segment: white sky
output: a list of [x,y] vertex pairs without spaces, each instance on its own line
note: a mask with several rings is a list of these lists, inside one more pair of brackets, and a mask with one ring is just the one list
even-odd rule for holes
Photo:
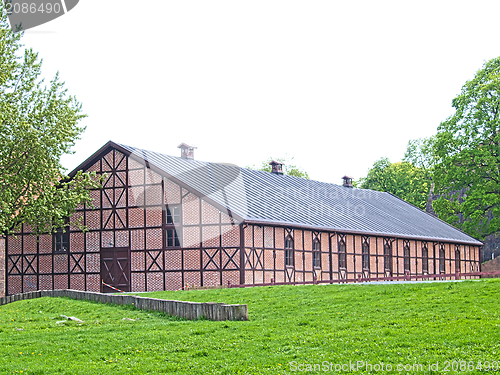
[[43,72],[49,80],[58,69],[70,93],[79,99],[88,118],[81,122],[88,128],[75,148],[76,153],[62,160],[70,171],[109,140],[180,157],[177,145],[183,142],[197,146],[194,158],[205,161],[233,163],[242,166],[257,164],[270,156],[277,158],[287,154],[315,180],[341,183],[340,177],[347,173],[357,179],[364,176],[375,160],[386,155],[394,162],[403,157],[408,140],[433,135],[439,123],[452,114],[451,101],[485,61],[500,55],[499,1],[418,1],[228,0],[141,0],[82,0],[75,8],[62,17],[26,32],[23,43],[37,51],[44,60]]

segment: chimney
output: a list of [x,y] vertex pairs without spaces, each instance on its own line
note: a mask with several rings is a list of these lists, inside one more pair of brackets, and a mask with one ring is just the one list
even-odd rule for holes
[[353,178],[348,176],[344,176],[342,177],[343,181],[343,185],[344,187],[353,188],[352,179]]
[[279,175],[283,175],[283,169],[282,167],[284,163],[282,163],[272,160],[269,164],[272,168],[271,173],[277,174]]
[[196,147],[187,145],[188,144],[182,143],[177,147],[181,149],[181,158],[186,159],[194,159],[194,149],[198,147]]

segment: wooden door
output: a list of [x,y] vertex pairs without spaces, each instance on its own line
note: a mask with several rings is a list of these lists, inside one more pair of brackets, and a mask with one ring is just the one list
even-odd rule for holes
[[[130,253],[129,248],[101,248],[101,278],[103,282],[116,288],[122,291],[128,292],[131,291],[130,277],[131,273],[130,260]],[[101,283],[101,292],[106,293],[116,293],[117,291]]]

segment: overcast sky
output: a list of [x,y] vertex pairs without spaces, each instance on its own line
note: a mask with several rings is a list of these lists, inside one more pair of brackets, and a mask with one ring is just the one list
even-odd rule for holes
[[485,61],[500,55],[498,18],[500,1],[389,1],[255,0],[249,1],[141,0],[82,0],[75,8],[60,18],[27,31],[23,43],[39,52],[44,61],[43,72],[49,80],[58,70],[70,93],[79,99],[88,118],[81,122],[88,128],[74,148],[75,154],[64,158],[63,163],[70,171],[109,140],[172,155],[180,155],[179,144],[183,142],[197,146],[194,158],[205,161],[233,163],[242,166],[257,164],[271,156],[276,158],[288,155],[314,179],[339,184],[344,173],[360,179],[378,157],[388,156],[394,163],[403,157],[408,140],[433,135],[439,123],[452,114],[451,101]]

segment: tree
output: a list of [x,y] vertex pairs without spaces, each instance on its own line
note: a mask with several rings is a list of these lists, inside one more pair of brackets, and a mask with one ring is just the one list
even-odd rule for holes
[[71,180],[66,178],[59,159],[63,154],[71,152],[71,148],[84,129],[78,123],[85,116],[81,110],[81,105],[73,96],[69,96],[57,76],[46,86],[41,78],[41,63],[37,54],[30,49],[24,49],[20,42],[23,33],[14,33],[10,30],[4,5],[1,1],[0,6],[0,207],[0,235],[6,235],[18,229],[21,223],[29,224],[36,232],[50,232],[65,225],[66,219],[75,209],[78,204],[90,202],[88,187],[98,187],[98,180],[95,174],[79,173]]
[[388,158],[381,158],[374,163],[372,168],[368,172],[367,177],[361,179],[357,182],[357,186],[361,188],[387,192],[391,193],[408,202],[422,209],[426,207],[430,183],[427,177],[424,169],[418,167],[407,161],[391,163]]
[[408,162],[419,168],[423,169],[428,173],[430,178],[432,173],[432,169],[436,163],[436,156],[434,150],[435,150],[436,136],[432,136],[428,138],[421,138],[409,141],[408,143],[406,152],[403,160]]
[[455,113],[440,124],[436,138],[435,150],[437,161],[434,171],[434,181],[438,192],[443,195],[432,205],[440,217],[475,237],[482,238],[500,230],[500,123],[499,119],[500,99],[500,58],[494,58],[484,64],[472,80],[466,82],[458,96],[453,99],[452,103]]
[[261,166],[252,166],[247,168],[257,170],[271,172],[271,166],[269,163],[274,160],[278,162],[283,163],[283,174],[287,175],[309,179],[308,173],[299,167],[291,163],[293,162],[293,157],[288,161],[286,157],[284,158],[274,158],[270,157],[259,165]]
[[428,181],[428,196],[425,211],[437,216],[432,205],[435,198],[433,176],[433,170],[436,163],[436,156],[435,151],[436,137],[432,136],[428,138],[422,138],[414,140],[410,140],[408,143],[406,152],[403,160],[410,163],[423,171],[424,178]]

